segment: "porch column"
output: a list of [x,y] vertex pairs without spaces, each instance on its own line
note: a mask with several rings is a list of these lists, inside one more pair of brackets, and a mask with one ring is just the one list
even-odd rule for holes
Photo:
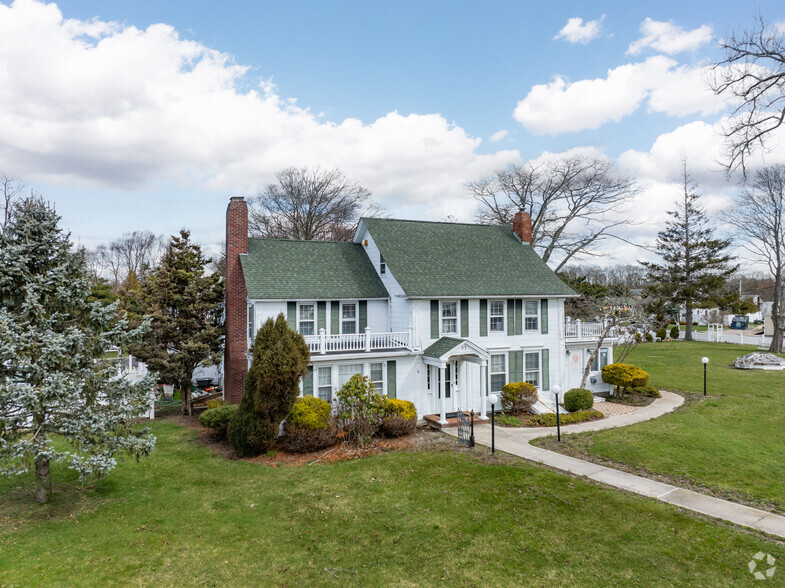
[[439,368],[439,372],[440,378],[439,377],[440,399],[440,424],[445,425],[447,424],[446,414],[445,383],[445,374],[446,376],[445,364],[441,363]]
[[481,397],[481,413],[480,418],[484,420],[488,418],[486,417],[487,405],[487,384],[488,386],[487,378],[488,368],[487,361],[483,361],[480,368],[481,373],[480,376],[481,383],[480,387]]
[[451,371],[451,376],[452,380],[451,384],[452,410],[453,412],[457,412],[458,408],[457,401],[458,403],[457,397],[460,390],[459,389],[455,382],[459,380],[458,376],[459,374],[458,361],[454,361]]

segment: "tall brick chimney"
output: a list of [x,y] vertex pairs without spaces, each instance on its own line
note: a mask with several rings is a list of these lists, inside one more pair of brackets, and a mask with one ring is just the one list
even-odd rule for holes
[[247,294],[239,256],[248,252],[248,212],[247,205],[243,197],[232,197],[227,209],[226,222],[226,276],[225,325],[226,330],[224,364],[224,397],[228,402],[235,403],[239,402],[243,395],[245,378],[247,371]]
[[532,224],[530,215],[522,210],[520,210],[514,215],[513,228],[513,232],[519,237],[522,242],[532,245]]

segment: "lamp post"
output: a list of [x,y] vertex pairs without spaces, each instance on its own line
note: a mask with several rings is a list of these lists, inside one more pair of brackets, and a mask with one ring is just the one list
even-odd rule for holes
[[490,394],[488,397],[489,402],[491,402],[491,414],[492,436],[492,454],[495,453],[495,405],[498,401],[498,396],[495,394]]
[[707,365],[709,362],[709,358],[707,357],[703,357],[701,361],[702,361],[704,370],[704,396],[708,395],[707,394]]
[[556,400],[556,406],[557,428],[557,441],[560,442],[560,423],[559,400],[559,395],[561,392],[561,388],[557,385],[552,386],[552,392],[554,393]]

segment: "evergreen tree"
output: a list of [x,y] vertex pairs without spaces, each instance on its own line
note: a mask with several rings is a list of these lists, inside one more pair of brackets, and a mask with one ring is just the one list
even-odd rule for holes
[[[36,499],[45,503],[51,493],[50,462],[67,462],[82,478],[107,474],[116,464],[115,455],[124,449],[138,457],[153,450],[155,440],[148,430],[132,426],[132,420],[148,411],[153,381],[147,379],[135,385],[118,374],[117,366],[104,357],[105,350],[112,346],[124,347],[142,335],[145,325],[129,331],[127,321],[117,313],[117,305],[88,300],[91,293],[91,281],[83,250],[72,252],[69,237],[58,228],[59,218],[51,207],[39,199],[29,198],[18,205],[0,238],[0,473],[8,475],[24,473],[34,465],[36,477]],[[66,443],[53,444],[53,436]]]
[[[205,274],[205,267],[212,261],[204,257],[200,246],[190,242],[190,232],[182,229],[179,236],[172,236],[159,265],[142,284],[138,304],[141,311],[151,319],[151,328],[141,343],[131,349],[131,353],[146,364],[150,370],[156,372],[162,382],[177,386],[181,391],[183,414],[191,412],[190,396],[192,375],[195,368],[205,360],[220,361],[223,339],[222,312],[224,296],[224,283],[218,274]],[[129,310],[134,311],[134,305],[129,303]]]
[[310,352],[302,336],[290,329],[282,313],[274,321],[270,317],[259,330],[251,348],[252,362],[244,384],[244,394],[240,406],[228,426],[227,436],[239,457],[257,455],[267,450],[276,438],[281,421],[289,414],[300,392],[299,381],[306,376]]
[[692,309],[712,298],[738,266],[730,263],[731,257],[723,252],[730,246],[730,240],[715,239],[704,210],[698,205],[699,195],[695,192],[696,186],[692,184],[684,162],[683,167],[683,194],[676,202],[676,209],[668,212],[670,218],[664,230],[658,233],[657,249],[663,263],[646,262],[642,263],[648,270],[648,292],[656,300],[682,304],[686,310],[686,340],[692,340]]

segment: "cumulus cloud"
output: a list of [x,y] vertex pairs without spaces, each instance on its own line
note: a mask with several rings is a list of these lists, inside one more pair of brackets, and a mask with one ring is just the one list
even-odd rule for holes
[[704,115],[720,112],[726,105],[708,89],[704,79],[704,67],[679,66],[674,59],[663,56],[653,56],[642,62],[623,65],[610,70],[606,77],[571,82],[562,76],[556,76],[551,83],[534,86],[523,100],[519,101],[514,112],[514,118],[520,122],[532,133],[554,135],[565,132],[597,128],[609,122],[616,122],[638,110],[645,101],[650,112],[658,112],[673,116],[683,116],[696,113]]
[[672,55],[687,51],[693,51],[710,42],[713,36],[713,28],[708,25],[703,25],[695,29],[687,31],[671,22],[656,21],[647,17],[640,26],[640,31],[644,36],[630,44],[627,50],[627,54],[638,54],[646,48],[650,48],[661,53]]
[[600,35],[601,25],[605,18],[604,14],[598,19],[584,22],[582,18],[576,17],[570,18],[565,25],[554,38],[554,40],[563,39],[573,44],[577,43],[586,44],[595,39]]
[[496,142],[501,140],[507,136],[508,135],[508,131],[503,129],[492,134],[489,138],[489,142]]
[[230,55],[181,38],[173,27],[160,23],[144,29],[109,22],[65,19],[56,5],[27,0],[18,0],[11,6],[0,5],[0,143],[0,167],[32,181],[133,188],[164,180],[225,193],[251,193],[269,181],[276,171],[291,165],[337,166],[369,187],[380,200],[394,197],[402,206],[442,205],[446,195],[463,194],[463,182],[475,174],[485,173],[519,159],[518,151],[504,150],[483,156],[476,152],[481,141],[438,114],[388,114],[368,123],[353,118],[332,123],[282,96],[268,80],[249,91],[248,67],[235,63]]

